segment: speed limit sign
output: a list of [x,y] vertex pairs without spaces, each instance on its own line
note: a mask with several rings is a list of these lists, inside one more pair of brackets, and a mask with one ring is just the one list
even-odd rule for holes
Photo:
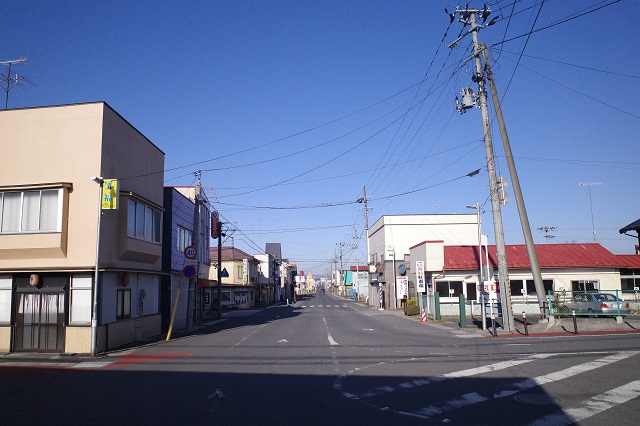
[[187,246],[184,250],[184,254],[186,258],[191,259],[195,259],[197,255],[197,250],[195,246]]

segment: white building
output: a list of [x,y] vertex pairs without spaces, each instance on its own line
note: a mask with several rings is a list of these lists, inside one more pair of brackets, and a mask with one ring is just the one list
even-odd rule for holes
[[400,308],[401,300],[397,295],[395,279],[398,275],[406,275],[406,269],[410,269],[408,261],[411,247],[424,241],[442,241],[445,246],[478,245],[478,223],[476,214],[425,214],[423,215],[386,215],[377,220],[368,230],[370,257],[369,261],[370,267],[369,304],[376,306],[379,302],[379,289],[383,290],[384,306],[388,308]]

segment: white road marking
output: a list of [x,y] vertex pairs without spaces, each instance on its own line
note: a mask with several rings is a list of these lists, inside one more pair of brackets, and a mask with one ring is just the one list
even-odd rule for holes
[[69,368],[72,368],[86,369],[95,368],[102,368],[110,365],[116,361],[111,360],[113,361],[98,361],[82,362],[74,365]]
[[288,343],[288,340],[284,339],[282,339],[277,342],[279,343]]
[[220,389],[216,389],[216,391],[208,396],[209,399],[216,397],[221,398],[225,397],[224,396],[224,394],[222,390]]
[[325,317],[323,315],[323,320],[327,334],[330,345],[333,346],[339,345],[332,337],[328,330],[328,327],[327,322]]
[[447,380],[477,375],[485,373],[509,368],[536,360],[546,358],[556,354],[537,354],[524,358],[500,362],[483,366],[449,373],[439,376],[435,376],[427,378],[413,380],[401,383],[395,387],[391,386],[383,386],[368,390],[362,391],[357,394],[349,393],[349,399],[358,399],[371,397],[393,392],[397,390],[402,390],[415,387],[422,386]]
[[571,425],[605,411],[618,405],[627,402],[640,396],[640,379],[608,391],[602,394],[593,397],[587,400],[578,408],[569,408],[559,412],[550,414],[530,423],[531,426],[540,426],[552,424],[555,425]]
[[[426,418],[443,413],[452,409],[459,408],[488,400],[509,396],[524,390],[561,380],[598,368],[602,367],[638,354],[638,351],[624,351],[586,363],[573,366],[566,369],[541,376],[525,379],[508,384],[506,388],[497,393],[492,396],[483,396],[476,393],[466,394],[460,398],[448,401],[439,406],[432,405],[423,407],[414,413],[422,415]],[[449,373],[448,377],[468,377],[468,375],[475,375],[481,373],[475,373],[474,370],[482,370],[487,371],[488,366],[465,370],[459,372]],[[558,354],[543,354],[547,356],[538,356],[538,359]]]

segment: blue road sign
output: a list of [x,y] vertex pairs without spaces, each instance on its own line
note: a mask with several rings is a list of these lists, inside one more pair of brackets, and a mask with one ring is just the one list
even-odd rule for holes
[[186,265],[183,269],[183,276],[188,279],[194,278],[196,276],[197,272],[195,265],[189,264],[190,265]]

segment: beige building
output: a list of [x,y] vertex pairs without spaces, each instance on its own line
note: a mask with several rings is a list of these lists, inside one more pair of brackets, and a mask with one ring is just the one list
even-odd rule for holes
[[[241,309],[247,309],[255,306],[259,288],[259,274],[258,270],[259,266],[259,261],[254,257],[239,249],[232,247],[222,247],[221,253],[221,259],[222,271],[226,271],[221,280],[221,303],[223,307],[231,307]],[[210,269],[209,280],[211,284],[210,292],[212,304],[212,308],[217,308],[217,279],[218,271],[217,267],[218,257],[218,248],[213,246],[210,250],[210,258],[213,266]]]
[[[0,111],[0,226],[0,352],[27,351],[81,353],[99,352],[160,334],[159,292],[160,288],[164,153],[104,102]],[[103,210],[99,221],[99,202],[105,193],[92,177],[117,180],[117,209]],[[92,327],[94,301],[97,315]],[[96,252],[100,255],[96,275]],[[93,282],[98,275],[98,286]]]

